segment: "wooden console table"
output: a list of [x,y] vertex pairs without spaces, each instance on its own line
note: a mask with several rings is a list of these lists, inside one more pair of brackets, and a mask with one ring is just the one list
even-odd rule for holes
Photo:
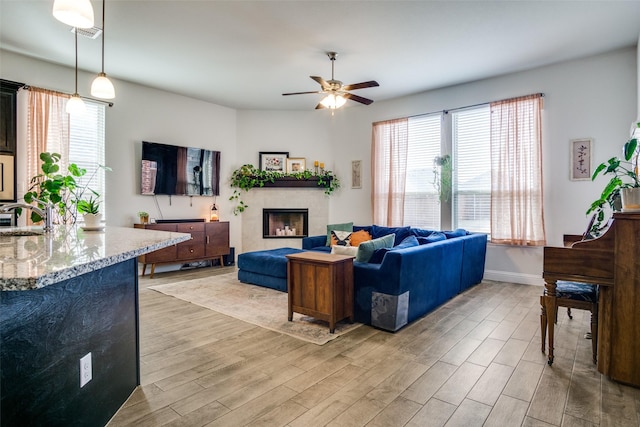
[[304,314],[329,322],[330,333],[334,333],[336,323],[346,318],[353,322],[353,256],[337,255],[310,251],[295,254],[285,255],[288,259],[287,268],[288,298],[288,320],[292,322],[293,312]]
[[134,228],[139,228],[166,231],[178,232],[191,234],[191,240],[140,256],[137,260],[143,264],[142,277],[145,273],[147,264],[151,264],[151,270],[150,277],[153,278],[156,263],[177,263],[219,259],[220,266],[224,267],[223,256],[230,254],[229,235],[229,222],[215,222],[188,222],[153,224],[134,224]]

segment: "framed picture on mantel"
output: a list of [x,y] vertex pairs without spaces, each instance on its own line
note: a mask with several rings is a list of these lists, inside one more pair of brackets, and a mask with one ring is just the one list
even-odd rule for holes
[[272,171],[277,172],[286,173],[286,161],[289,155],[289,152],[259,152],[259,169],[263,171]]

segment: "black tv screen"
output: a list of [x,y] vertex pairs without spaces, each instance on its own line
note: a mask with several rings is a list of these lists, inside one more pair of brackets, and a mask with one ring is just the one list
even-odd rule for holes
[[220,152],[196,148],[182,147],[146,141],[142,141],[141,189],[142,195],[169,195],[208,196],[219,195],[220,168]]

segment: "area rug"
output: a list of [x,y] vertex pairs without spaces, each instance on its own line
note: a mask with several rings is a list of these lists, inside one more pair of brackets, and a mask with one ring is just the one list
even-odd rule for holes
[[322,345],[362,325],[358,323],[352,324],[345,320],[336,324],[335,333],[331,334],[327,322],[303,315],[295,313],[291,322],[287,321],[288,307],[287,293],[282,292],[271,289],[242,283],[237,279],[237,272],[162,285],[155,285],[147,288],[215,311],[258,326],[316,344]]

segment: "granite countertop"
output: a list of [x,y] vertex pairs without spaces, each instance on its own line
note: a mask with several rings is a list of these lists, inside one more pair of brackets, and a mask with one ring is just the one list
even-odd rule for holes
[[86,231],[77,225],[73,226],[55,226],[53,233],[30,236],[8,235],[14,232],[42,231],[42,227],[25,227],[9,228],[0,230],[0,291],[16,291],[37,289],[92,271],[102,268],[190,239],[191,234],[108,226],[101,231]]

